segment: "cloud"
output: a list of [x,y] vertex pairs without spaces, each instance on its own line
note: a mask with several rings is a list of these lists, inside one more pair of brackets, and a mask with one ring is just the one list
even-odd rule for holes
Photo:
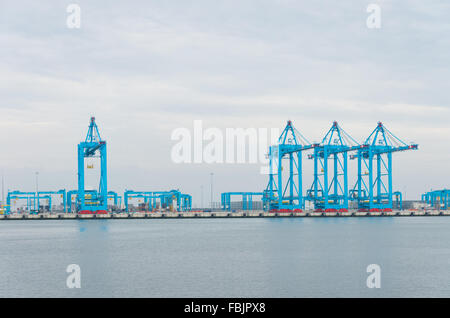
[[[399,138],[420,143],[420,151],[396,155],[394,184],[407,187],[407,197],[415,198],[430,187],[449,179],[450,172],[445,163],[450,154],[441,145],[448,143],[450,110],[449,84],[450,40],[444,34],[449,32],[448,5],[432,0],[425,5],[419,1],[379,1],[382,8],[382,29],[367,30],[365,4],[357,2],[317,1],[265,1],[140,1],[129,3],[78,1],[82,10],[82,29],[73,31],[65,27],[65,4],[51,1],[27,2],[19,6],[13,1],[4,2],[0,11],[0,73],[0,141],[4,154],[0,159],[8,183],[25,190],[33,188],[33,170],[45,171],[40,176],[52,188],[75,187],[76,175],[75,146],[84,137],[90,116],[96,115],[103,136],[108,140],[110,187],[120,190],[129,187],[138,188],[182,187],[185,192],[198,192],[201,184],[207,184],[210,170],[217,173],[216,193],[232,190],[236,187],[256,191],[263,189],[267,180],[258,174],[259,166],[253,165],[176,165],[170,162],[171,130],[180,127],[192,127],[192,120],[201,119],[209,127],[282,127],[289,118],[309,140],[320,140],[334,120],[338,120],[344,129],[358,141],[364,140],[379,121],[383,121]],[[246,176],[239,183],[236,176]]]

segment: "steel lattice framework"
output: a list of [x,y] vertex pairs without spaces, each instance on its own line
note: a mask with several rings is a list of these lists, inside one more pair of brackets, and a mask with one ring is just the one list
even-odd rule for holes
[[422,195],[422,201],[423,201],[431,205],[434,209],[438,209],[438,210],[442,209],[446,210],[449,209],[450,205],[450,190],[448,189],[442,189],[440,190],[433,190]]
[[232,200],[231,200],[233,196],[236,196],[241,198],[242,206],[242,210],[251,210],[253,209],[254,197],[263,198],[261,197],[265,194],[262,192],[227,192],[221,194],[221,205],[223,210],[231,211]]
[[[103,213],[107,211],[107,201],[108,197],[107,184],[107,154],[106,141],[102,140],[97,126],[95,122],[95,117],[91,117],[90,123],[85,141],[80,143],[78,146],[78,185],[77,204],[79,213]],[[92,157],[100,157],[100,179],[98,191],[95,190],[91,191],[85,191],[85,158],[89,158]]]
[[[314,178],[311,187],[307,192],[307,199],[313,201],[315,209],[319,211],[324,210],[325,212],[338,211],[348,211],[348,152],[357,150],[362,147],[334,121],[332,126],[327,133],[318,147],[314,147],[314,153],[307,158],[314,160]],[[329,163],[330,158],[333,163],[330,170]]]
[[[358,176],[357,181],[354,187],[350,192],[350,199],[358,201],[358,208],[361,210],[375,211],[388,210],[392,209],[393,205],[392,162],[392,153],[401,151],[412,150],[418,150],[418,144],[407,144],[398,138],[393,134],[380,122],[365,141],[362,148],[358,150],[357,155],[351,156],[351,160],[357,158],[358,162]],[[396,192],[397,197],[400,192]]]
[[[270,210],[274,209],[283,210],[281,209],[298,210],[303,209],[304,205],[302,191],[302,151],[314,148],[316,145],[309,142],[298,130],[294,128],[291,121],[289,120],[278,140],[278,145],[270,146],[268,155],[269,159],[269,181],[263,196],[264,205]],[[283,178],[283,160],[288,161],[288,169],[286,173],[286,178]]]

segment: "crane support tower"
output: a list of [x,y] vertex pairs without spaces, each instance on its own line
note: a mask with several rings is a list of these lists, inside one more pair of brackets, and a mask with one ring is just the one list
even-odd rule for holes
[[[311,144],[293,125],[289,119],[287,124],[280,136],[277,145],[270,146],[268,155],[269,161],[269,181],[265,191],[263,199],[266,209],[278,211],[287,210],[295,210],[299,211],[304,207],[302,187],[302,151],[314,148],[319,145]],[[288,162],[288,168],[283,172],[283,160]]]
[[[401,151],[412,150],[418,150],[418,144],[407,144],[394,135],[379,121],[377,126],[365,141],[362,148],[358,150],[357,154],[350,157],[350,159],[358,159],[358,176],[357,181],[354,187],[350,192],[350,199],[358,201],[358,210],[375,212],[392,210],[393,204],[392,163],[392,153]],[[399,192],[394,192],[397,197]]]
[[[79,143],[78,148],[78,186],[77,203],[78,213],[106,213],[107,209],[107,200],[108,196],[107,185],[107,154],[106,141],[102,140],[97,126],[95,122],[95,117],[91,117],[91,119],[86,138],[84,142]],[[91,157],[100,158],[100,181],[98,191],[87,193],[85,189],[85,158],[93,158]]]
[[[319,146],[314,148],[314,153],[307,157],[314,160],[314,178],[311,187],[307,192],[307,200],[313,201],[315,210],[329,212],[343,212],[348,211],[348,152],[357,150],[362,147],[334,121],[331,127],[323,139]],[[331,170],[329,166],[329,158],[332,161]]]

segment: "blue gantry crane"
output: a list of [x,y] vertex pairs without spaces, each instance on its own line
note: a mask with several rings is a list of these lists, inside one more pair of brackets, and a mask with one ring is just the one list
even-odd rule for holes
[[[362,147],[334,121],[331,127],[318,147],[314,147],[314,152],[307,157],[314,160],[314,178],[310,189],[308,190],[306,199],[314,202],[314,207],[317,211],[334,212],[341,212],[348,211],[348,152],[357,150]],[[329,166],[329,160],[332,160],[331,170]]]
[[[301,210],[304,206],[302,184],[302,151],[314,148],[318,144],[312,144],[293,126],[291,121],[289,120],[278,140],[278,144],[269,147],[269,181],[265,191],[263,200],[267,209],[272,210]],[[283,160],[288,161],[288,168],[286,174],[286,178],[283,177]]]
[[[77,199],[76,199],[78,192],[78,190],[71,190],[66,192],[66,200],[67,210],[69,213],[74,212],[73,209],[73,205],[74,207],[77,203]],[[75,199],[72,198],[76,197],[75,198]]]
[[11,212],[12,199],[13,200],[26,200],[27,202],[26,209],[30,214],[38,213],[37,200],[36,192],[24,192],[16,190],[14,191],[8,191],[6,203],[6,213],[8,216]]
[[[187,211],[191,210],[192,204],[192,196],[188,194],[182,194],[179,190],[161,191],[140,191],[126,190],[124,194],[124,203],[126,212],[130,212],[129,204],[129,200],[133,198],[143,199],[143,203],[144,207],[143,211],[148,210],[152,211],[157,208],[158,200],[160,208],[166,209],[171,207],[174,208],[178,211]],[[175,200],[176,202],[176,206],[173,206]]]
[[450,190],[448,189],[442,189],[438,190],[432,190],[422,195],[422,201],[423,201],[429,204],[435,209],[441,210],[442,209],[446,210],[449,209],[450,205]]
[[117,192],[113,191],[108,191],[108,200],[111,201],[112,199],[113,203],[114,204],[108,204],[108,209],[110,205],[111,207],[112,205],[112,210],[119,210],[121,209],[122,201],[122,197],[117,194]]
[[65,188],[57,191],[39,191],[37,194],[37,201],[38,211],[40,207],[40,199],[43,198],[48,200],[49,211],[51,210],[52,202],[52,195],[60,195],[61,200],[62,198],[63,211],[66,212],[66,192]]
[[252,210],[254,207],[254,197],[260,197],[261,195],[260,201],[261,201],[264,194],[263,192],[226,192],[221,194],[221,205],[223,210],[231,211],[232,209],[232,200],[231,202],[232,197],[237,197],[241,198],[242,206],[242,210]]
[[[107,154],[106,141],[102,140],[97,126],[95,122],[95,117],[91,117],[91,119],[86,138],[84,142],[79,143],[78,148],[78,184],[77,203],[78,213],[106,213],[107,209],[107,200],[108,196],[107,185]],[[98,191],[87,191],[85,188],[85,158],[100,158],[100,179]]]
[[[407,144],[398,138],[393,134],[379,121],[377,126],[372,132],[358,151],[356,155],[351,156],[351,159],[358,159],[358,176],[357,181],[354,187],[350,192],[350,198],[358,202],[358,208],[363,211],[387,211],[392,210],[393,204],[392,163],[392,154],[395,152],[418,149],[418,144]],[[395,192],[396,197],[400,196],[401,201],[401,193]]]

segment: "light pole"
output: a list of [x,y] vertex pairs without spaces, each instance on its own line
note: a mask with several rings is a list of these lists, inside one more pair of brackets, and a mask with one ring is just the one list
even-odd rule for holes
[[36,200],[37,202],[37,210],[39,210],[39,201],[38,186],[38,180],[39,172],[36,171],[35,173],[36,177],[36,190],[35,205],[35,211],[36,209]]
[[211,196],[210,200],[211,199],[210,203],[211,205],[211,210],[213,207],[213,175],[215,174],[211,173],[210,172],[211,179],[211,183],[210,188]]
[[4,199],[5,201],[4,194],[4,174],[2,174],[2,203],[3,207],[5,204]]
[[204,205],[203,192],[203,185],[200,186],[201,192],[201,203],[200,208],[201,208],[205,207],[202,205]]

